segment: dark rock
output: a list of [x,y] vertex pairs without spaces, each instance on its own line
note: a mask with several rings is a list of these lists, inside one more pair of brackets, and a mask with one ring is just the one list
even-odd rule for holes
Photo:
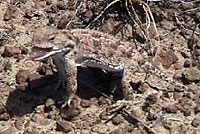
[[185,60],[184,65],[185,68],[189,68],[191,65],[191,64],[190,60]]
[[121,115],[119,115],[115,116],[113,119],[112,117],[112,122],[114,125],[118,125],[123,122],[123,117],[122,119]]
[[19,70],[19,71],[16,75],[16,83],[20,84],[25,83],[26,83],[29,76],[29,72],[26,70]]
[[192,122],[191,125],[195,127],[198,127],[200,123],[200,118],[195,117]]
[[176,113],[178,109],[175,105],[169,105],[165,108],[166,110],[166,112],[171,113]]
[[68,132],[72,131],[72,126],[68,123],[63,121],[59,121],[57,122],[56,123],[56,131],[61,131],[65,133],[70,133]]
[[21,52],[20,48],[19,47],[5,46],[5,50],[4,51],[3,56],[7,57],[11,57],[17,54],[20,54]]

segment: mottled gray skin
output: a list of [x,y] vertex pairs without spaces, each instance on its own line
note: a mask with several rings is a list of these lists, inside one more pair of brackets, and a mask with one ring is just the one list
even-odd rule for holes
[[[34,48],[46,49],[48,48],[47,53],[42,56],[35,58],[34,54],[37,55],[33,48],[32,54],[32,58],[36,60],[41,60],[45,58],[51,57],[53,59],[53,63],[56,67],[60,81],[58,85],[63,84],[64,88],[67,87],[68,95],[66,99],[70,104],[70,101],[77,89],[77,66],[88,67],[100,68],[107,72],[119,73],[119,74],[123,75],[126,68],[130,63],[133,60],[137,61],[138,56],[141,56],[139,52],[135,49],[135,45],[129,42],[123,41],[105,33],[93,30],[83,29],[63,30],[59,30],[52,27],[44,27],[35,31],[32,43]],[[161,72],[150,63],[148,61],[144,61],[144,63],[139,66],[145,70],[150,70],[151,73],[154,73],[166,81],[173,82],[173,80],[169,78]],[[122,84],[128,82],[124,82],[122,78]],[[126,89],[126,86],[122,87]]]

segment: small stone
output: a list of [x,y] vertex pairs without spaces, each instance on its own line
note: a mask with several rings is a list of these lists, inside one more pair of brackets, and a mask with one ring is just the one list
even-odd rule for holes
[[194,110],[196,114],[200,112],[200,103],[197,103],[195,108],[194,109]]
[[109,134],[126,134],[126,132],[127,134],[126,129],[120,128],[121,129],[116,129]]
[[8,8],[5,13],[4,16],[3,20],[5,21],[9,21],[11,18],[11,16],[9,8]]
[[147,116],[147,119],[150,121],[155,120],[157,118],[155,114],[156,113],[149,112]]
[[169,49],[171,50],[166,51],[162,50],[159,54],[159,55],[161,59],[162,66],[166,69],[169,69],[172,64],[178,61],[178,57],[176,55],[173,51],[174,50]]
[[23,129],[23,125],[25,121],[23,118],[20,118],[16,119],[15,123],[15,127],[19,130],[22,130]]
[[104,120],[108,120],[109,119],[108,114],[106,111],[104,111],[99,115],[100,119]]
[[70,133],[68,132],[72,131],[72,128],[70,124],[66,122],[62,121],[58,121],[57,123],[56,121],[56,131],[61,131],[65,133]]
[[200,123],[200,118],[195,117],[192,122],[191,125],[195,127],[198,127]]
[[63,10],[65,10],[66,6],[65,2],[63,1],[58,1],[57,4],[58,9]]
[[61,110],[61,117],[69,121],[73,120],[72,119],[80,114],[80,109],[78,108],[73,108],[69,107],[71,108],[66,107],[62,109]]
[[191,64],[190,60],[185,60],[184,65],[185,68],[189,68],[191,65]]
[[200,56],[200,49],[194,48],[193,54],[196,56]]
[[176,113],[178,109],[175,105],[169,105],[165,108],[167,113]]
[[182,93],[180,92],[174,92],[173,94],[173,98],[176,100],[180,98]]
[[63,29],[66,28],[66,27],[69,22],[71,18],[69,15],[63,15],[65,16],[61,16],[63,17],[59,20],[57,28],[59,29]]
[[21,52],[20,48],[18,47],[5,46],[4,53],[3,51],[3,56],[7,57],[11,57],[17,54],[20,54]]
[[0,121],[6,121],[10,119],[10,117],[8,113],[4,112],[4,113],[0,115]]
[[187,80],[191,82],[195,81],[199,81],[200,79],[200,70],[194,67],[193,67],[191,68],[190,68],[183,72],[184,75]]
[[191,2],[183,2],[182,1],[181,6],[183,10],[187,10],[192,9],[194,4]]
[[39,74],[35,73],[31,74],[28,76],[29,87],[32,89],[40,87],[45,85],[49,82],[48,81],[46,78]]
[[26,70],[19,70],[19,71],[16,75],[16,83],[20,84],[25,83],[26,83],[28,78],[29,72]]
[[46,64],[42,64],[42,66],[40,66],[37,68],[37,72],[41,75],[45,76],[46,75],[53,75],[53,74],[52,70],[50,66]]
[[147,100],[146,98],[147,103],[151,105],[156,103],[158,99],[157,94],[150,94],[147,98]]
[[100,104],[98,105],[105,105],[109,104],[109,100],[104,97],[101,96],[99,99],[98,103]]
[[189,110],[185,110],[184,112],[183,110],[184,116],[190,116],[191,115],[191,111]]
[[18,85],[16,85],[16,89],[23,91],[25,91],[28,87],[28,83],[26,82],[24,83],[22,83]]
[[90,100],[82,99],[80,105],[84,108],[90,107],[92,104],[92,102]]
[[122,119],[121,115],[119,115],[115,116],[112,120],[112,122],[114,125],[118,125],[123,122],[123,117]]

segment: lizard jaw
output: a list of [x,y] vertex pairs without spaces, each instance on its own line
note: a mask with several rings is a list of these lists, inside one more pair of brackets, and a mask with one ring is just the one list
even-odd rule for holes
[[34,47],[33,46],[32,51],[30,56],[32,60],[40,60],[50,57],[50,56],[60,52],[63,50],[54,50],[51,48],[42,48]]

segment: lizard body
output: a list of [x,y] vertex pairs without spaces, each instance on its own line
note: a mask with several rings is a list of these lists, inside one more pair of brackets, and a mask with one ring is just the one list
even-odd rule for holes
[[[77,66],[88,67],[99,68],[107,72],[119,73],[123,76],[126,66],[133,60],[137,61],[138,57],[142,55],[136,50],[135,46],[132,42],[123,41],[112,36],[108,34],[93,30],[83,29],[63,30],[59,30],[55,28],[51,27],[46,27],[38,29],[34,32],[33,40],[32,42],[33,46],[31,56],[32,59],[37,60],[41,60],[50,57],[52,58],[56,67],[58,74],[60,80],[65,82],[68,93],[66,100],[70,100],[76,91],[77,87]],[[146,59],[140,68],[149,68],[151,73],[155,73],[159,76],[167,81],[174,82],[173,80],[169,78],[155,67]],[[122,82],[123,84],[123,77]]]

